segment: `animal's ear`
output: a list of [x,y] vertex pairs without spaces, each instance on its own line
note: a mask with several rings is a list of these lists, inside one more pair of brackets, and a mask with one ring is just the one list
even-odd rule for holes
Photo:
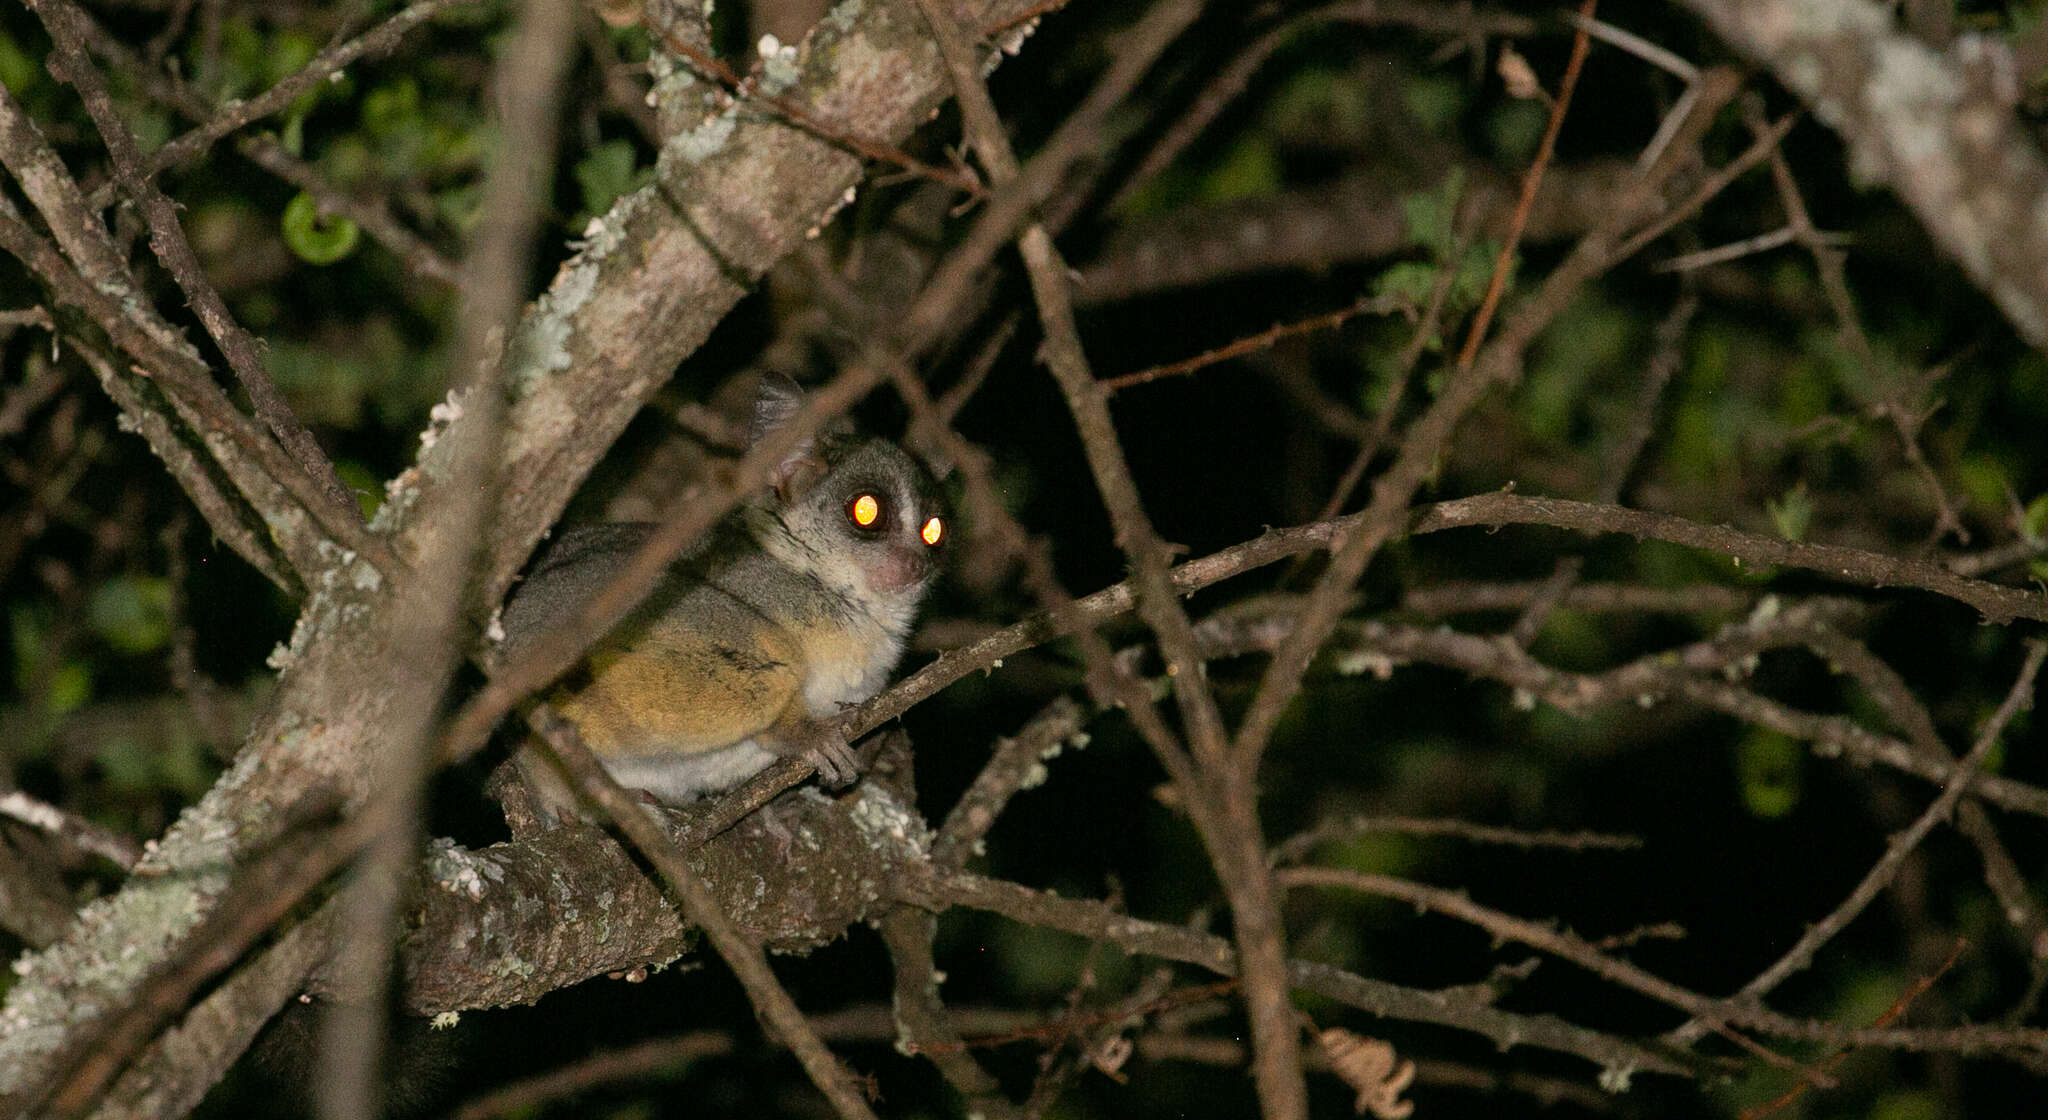
[[[771,370],[764,373],[760,380],[748,442],[750,448],[756,446],[769,436],[789,423],[804,404],[804,391],[786,375]],[[787,452],[771,473],[771,480],[779,497],[786,503],[792,501],[825,474],[825,465],[818,451],[816,437],[806,437]]]

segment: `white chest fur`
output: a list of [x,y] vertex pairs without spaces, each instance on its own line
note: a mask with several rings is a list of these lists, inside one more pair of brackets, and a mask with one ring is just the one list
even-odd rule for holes
[[810,715],[821,718],[838,716],[844,707],[864,702],[879,693],[901,655],[910,612],[905,608],[900,617],[874,618],[864,614],[842,626],[812,629],[803,636],[806,672],[803,688],[804,703]]

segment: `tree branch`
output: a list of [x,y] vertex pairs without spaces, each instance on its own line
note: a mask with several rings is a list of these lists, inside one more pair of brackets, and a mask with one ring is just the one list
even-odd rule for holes
[[228,360],[256,412],[340,516],[361,517],[353,497],[340,480],[332,464],[280,394],[261,359],[255,339],[238,324],[206,276],[177,219],[173,205],[141,172],[142,157],[134,138],[116,111],[104,80],[86,54],[84,17],[69,0],[39,0],[38,9],[55,45],[54,72],[74,86],[99,132],[114,166],[115,179],[143,213],[151,232],[151,247],[181,288],[200,320]]
[[[484,597],[499,597],[531,546],[639,406],[768,266],[840,207],[862,171],[857,156],[737,105],[665,145],[653,187],[621,198],[507,341],[502,376],[513,396],[501,467],[505,495],[480,584]],[[170,873],[134,883],[90,909],[64,940],[34,958],[30,976],[10,987],[3,1013],[19,1028],[0,1036],[0,1092],[40,1077],[49,1059],[97,1008],[123,1002],[139,974],[167,954],[220,900],[219,868],[266,841],[283,812],[318,787],[337,790],[353,805],[370,793],[369,748],[382,736],[395,668],[380,660],[382,638],[397,600],[360,552],[331,564],[276,664],[283,667],[268,715],[255,727],[237,764],[161,838],[145,866]],[[890,4],[869,4],[816,27],[799,56],[800,81],[787,95],[850,134],[899,139],[925,120],[947,91],[921,19]],[[406,555],[446,556],[434,526],[415,522],[427,496],[457,475],[449,469],[483,433],[457,419],[391,487],[375,527],[379,534],[402,528]],[[166,1072],[191,1099],[224,1068],[238,1045],[234,1032],[219,1032],[199,1043],[213,1048]],[[963,11],[979,25],[999,22],[1021,5],[990,0]]]
[[2037,346],[2048,342],[2048,232],[2048,164],[2013,111],[2026,75],[2015,71],[2010,48],[1996,38],[1972,33],[1959,36],[1939,52],[1894,29],[1890,9],[1869,0],[1686,0],[1689,7],[1735,48],[1769,67],[1846,141],[1857,175],[1892,186],[1939,245],[1994,300],[2022,335]]

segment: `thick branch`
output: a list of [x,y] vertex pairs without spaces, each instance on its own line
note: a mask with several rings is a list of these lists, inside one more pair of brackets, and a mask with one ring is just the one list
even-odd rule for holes
[[2038,346],[2048,341],[2048,164],[2013,111],[2023,82],[2033,76],[2016,72],[2008,46],[1989,36],[1965,33],[1940,53],[1894,27],[1891,8],[1868,0],[1687,0],[1687,4],[1738,50],[1763,63],[1843,136],[1858,176],[1887,184],[1912,208],[1935,241],[1991,296],[2022,335]]

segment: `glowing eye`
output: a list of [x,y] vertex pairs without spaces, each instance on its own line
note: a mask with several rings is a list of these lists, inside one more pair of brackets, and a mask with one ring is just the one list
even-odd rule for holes
[[872,494],[864,493],[851,500],[847,508],[848,515],[855,525],[862,528],[870,528],[876,525],[880,518],[882,510],[880,500]]
[[932,517],[925,522],[920,532],[921,539],[929,546],[936,546],[940,544],[945,534],[945,525],[940,517]]

